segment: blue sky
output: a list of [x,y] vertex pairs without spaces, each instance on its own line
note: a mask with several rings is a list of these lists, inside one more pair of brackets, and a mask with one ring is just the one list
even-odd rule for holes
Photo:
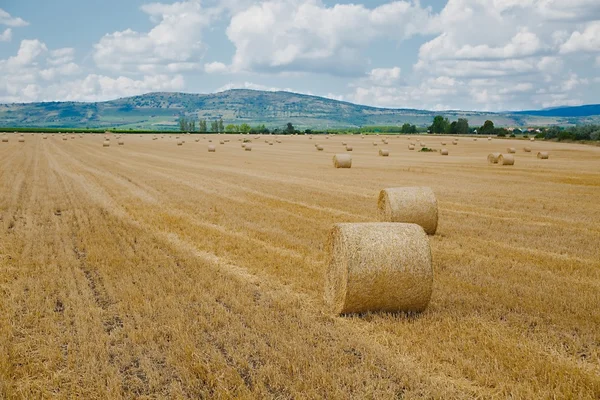
[[63,101],[99,101],[155,91],[177,91],[205,93],[235,88],[286,90],[323,96],[369,105],[398,108],[510,110],[597,103],[600,86],[600,0],[449,0],[393,1],[296,0],[191,0],[183,1],[103,0],[3,0],[0,4],[0,102]]

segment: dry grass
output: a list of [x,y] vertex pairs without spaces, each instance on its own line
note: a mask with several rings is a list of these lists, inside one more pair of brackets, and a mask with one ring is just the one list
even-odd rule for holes
[[[487,154],[524,145],[518,140],[461,140],[450,158],[409,151],[404,140],[390,140],[388,147],[395,157],[378,157],[369,140],[343,138],[354,146],[351,179],[344,179],[329,164],[342,139],[332,136],[327,150],[317,153],[306,136],[288,137],[280,147],[256,143],[256,151],[244,152],[239,147],[221,146],[218,158],[205,152],[206,141],[178,147],[172,141],[125,136],[127,147],[102,149],[103,136],[93,135],[64,143],[59,135],[43,140],[37,134],[21,144],[14,140],[0,145],[0,389],[0,398],[382,398],[563,398],[596,399],[600,397],[600,260],[599,147],[563,143],[532,142],[533,153],[514,154],[517,162],[512,168],[490,168],[483,161]],[[431,304],[418,316],[382,313],[351,317],[334,317],[322,299],[327,260],[325,241],[334,223],[375,221],[378,190],[385,187],[430,185],[438,198],[440,220],[436,235],[429,238],[434,274]],[[535,157],[538,151],[551,151],[551,158],[542,162]]]

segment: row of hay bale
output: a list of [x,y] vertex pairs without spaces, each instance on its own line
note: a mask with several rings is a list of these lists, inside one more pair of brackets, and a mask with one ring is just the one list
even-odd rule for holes
[[[508,154],[504,154],[497,152],[488,154],[488,163],[491,164],[506,165],[510,166],[514,165],[515,161],[514,153],[516,153],[516,149],[511,147],[506,149]],[[549,159],[549,153],[545,151],[541,151],[537,153],[537,159]],[[524,152],[530,153],[532,148],[524,147]]]
[[329,259],[325,281],[325,300],[335,314],[361,313],[373,311],[396,312],[422,312],[427,306],[431,298],[433,283],[433,272],[431,251],[427,234],[434,235],[437,229],[438,218],[437,201],[431,188],[412,187],[383,189],[380,193],[378,200],[378,218],[380,222],[372,223],[336,223],[329,233],[327,244]]

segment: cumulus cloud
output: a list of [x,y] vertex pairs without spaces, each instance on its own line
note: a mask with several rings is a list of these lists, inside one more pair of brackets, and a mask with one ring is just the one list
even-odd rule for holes
[[205,72],[210,74],[215,73],[224,73],[228,71],[229,71],[229,67],[223,63],[219,62],[214,62],[210,63],[205,63],[204,68]]
[[149,32],[139,32],[129,29],[105,35],[94,47],[93,59],[100,68],[115,71],[129,73],[139,72],[144,73],[169,71],[174,73],[202,67],[199,61],[202,57],[205,47],[202,41],[202,32],[210,23],[212,16],[211,10],[203,8],[199,0],[191,0],[172,4],[154,3],[141,6],[141,10],[147,14],[155,25]]
[[370,80],[374,85],[383,86],[390,86],[396,83],[400,80],[401,68],[397,67],[391,68],[376,68],[371,70],[368,75]]
[[11,27],[21,27],[29,25],[29,23],[18,17],[12,17],[9,13],[4,10],[0,8],[0,25],[5,25]]
[[12,30],[9,27],[0,34],[0,42],[8,42],[12,40]]
[[560,53],[565,54],[576,52],[600,52],[600,20],[587,25],[583,31],[584,32],[577,31],[573,32],[567,41],[560,46]]
[[429,31],[430,10],[421,8],[418,2],[396,1],[372,9],[356,4],[337,4],[332,7],[327,7],[317,0],[280,0],[261,2],[234,14],[227,30],[227,36],[236,48],[232,64],[233,71],[260,71],[264,72],[301,71],[328,73],[339,75],[361,75],[366,61],[361,52],[378,38],[392,38],[400,40]]

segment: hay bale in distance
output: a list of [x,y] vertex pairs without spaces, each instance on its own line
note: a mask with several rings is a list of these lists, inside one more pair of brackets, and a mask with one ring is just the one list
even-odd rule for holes
[[389,150],[387,149],[380,149],[379,152],[379,156],[386,157],[390,156],[389,155]]
[[447,143],[445,142],[441,142],[442,147],[443,146],[447,145]]
[[8,137],[3,137],[2,140],[3,143],[8,143],[9,141]]
[[244,149],[246,151],[251,151],[252,149],[252,145],[250,143],[246,143],[246,145]]
[[323,151],[324,149],[324,147],[320,145],[317,145],[315,146],[318,151]]
[[335,168],[351,168],[352,162],[352,158],[350,155],[346,154],[335,154],[333,158],[333,164]]
[[458,145],[458,141],[455,140],[451,143],[454,145]]
[[499,156],[502,154],[500,153],[490,153],[488,156],[488,163],[493,164],[497,164],[498,162]]
[[441,155],[445,155],[445,156],[449,155],[449,151],[446,149],[441,149],[440,152]]
[[528,153],[532,151],[531,147],[524,147],[523,151]]
[[329,262],[326,275],[325,298],[326,302],[335,314],[361,313],[371,311],[396,312],[421,312],[426,309],[431,297],[433,282],[433,273],[431,251],[428,239],[422,228],[415,224],[393,223],[345,223],[334,225],[329,235],[327,246],[329,255]]
[[535,141],[535,138],[533,137],[531,138],[530,139],[531,142]]
[[549,153],[547,152],[538,152],[537,154],[537,158],[540,159],[549,159]]
[[501,154],[498,158],[498,164],[503,165],[510,165],[508,166],[514,165],[515,160],[513,155],[511,154]]
[[376,146],[379,145],[375,142],[371,143],[374,145],[372,146]]
[[24,137],[19,137],[18,142],[20,143],[24,143],[25,141]]
[[208,152],[216,152],[216,148],[215,146],[211,144],[212,145],[208,145]]
[[432,235],[436,233],[438,222],[438,210],[436,197],[431,188],[427,187],[400,187],[384,189],[380,193],[378,199],[378,219],[383,222],[412,223],[420,225],[424,229],[426,233]]
[[110,141],[105,140],[103,143],[103,147],[109,147],[110,145]]
[[118,140],[118,145],[121,146],[125,145],[124,144],[124,141],[120,140],[119,142]]
[[408,149],[411,150],[415,150],[415,146],[411,144],[411,145],[408,146]]
[[512,154],[516,153],[516,149],[514,148],[507,148],[507,152],[508,154]]
[[353,147],[351,145],[347,145],[346,147],[346,151],[353,151]]
[[177,146],[182,146],[183,145],[183,141],[179,140],[177,142]]

